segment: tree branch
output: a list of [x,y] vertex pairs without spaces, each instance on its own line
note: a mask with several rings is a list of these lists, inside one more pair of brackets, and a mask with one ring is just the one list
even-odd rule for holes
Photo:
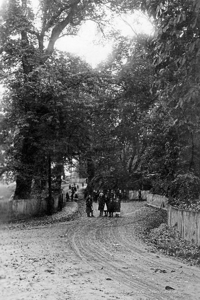
[[137,38],[138,36],[138,34],[134,29],[131,24],[127,21],[121,16],[120,17],[125,24],[130,27],[130,28],[136,36]]
[[[72,19],[78,4],[80,1],[81,0],[77,0],[71,5],[70,10],[67,16],[63,21],[59,22],[55,26],[52,30],[51,36],[46,50],[46,58],[48,58],[53,52],[55,43],[58,39],[61,33],[67,25],[71,23],[73,21]],[[54,18],[54,20],[59,16],[55,15]],[[66,5],[65,8],[66,10]]]
[[48,31],[54,24],[57,18],[60,17],[63,12],[68,9],[73,9],[73,7],[77,6],[77,4],[81,1],[79,0],[75,0],[73,4],[72,2],[70,5],[68,4],[69,5],[65,5],[56,12],[58,13],[55,13],[49,21],[48,21],[43,29],[43,32]]

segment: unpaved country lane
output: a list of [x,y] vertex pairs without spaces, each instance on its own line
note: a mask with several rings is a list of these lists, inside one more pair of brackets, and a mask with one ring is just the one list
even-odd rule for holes
[[[180,299],[200,300],[200,269],[186,265],[157,253],[151,253],[150,248],[140,241],[134,231],[135,226],[143,217],[143,203],[122,203],[122,218],[99,218],[97,208],[95,204],[95,218],[87,218],[84,214],[75,220],[64,223],[49,224],[37,227],[30,227],[26,230],[15,229],[11,230],[0,230],[0,300],[39,300],[44,299],[51,300],[109,300],[118,299],[123,300]],[[166,286],[173,288],[175,290],[165,290]]]
[[[149,252],[147,246],[142,243],[137,237],[134,232],[134,225],[142,216],[142,208],[138,209],[133,203],[123,203],[122,208],[123,213],[121,218],[103,218],[89,219],[86,223],[84,219],[73,227],[69,228],[66,234],[68,237],[68,244],[80,260],[86,262],[101,274],[105,274],[108,278],[112,279],[110,285],[116,285],[116,291],[120,299],[125,299],[129,294],[131,299],[200,299],[200,270],[196,268],[187,266],[169,258],[157,254]],[[166,290],[166,287],[171,287],[175,290]]]

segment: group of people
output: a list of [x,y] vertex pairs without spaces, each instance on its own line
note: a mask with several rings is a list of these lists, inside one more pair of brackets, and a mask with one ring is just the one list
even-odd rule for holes
[[105,192],[101,191],[98,194],[94,192],[94,195],[90,194],[86,197],[86,211],[87,217],[94,217],[93,210],[93,202],[97,202],[98,206],[99,214],[100,217],[106,216],[104,217],[113,217],[115,212],[115,216],[118,217],[120,216],[121,206],[121,198],[119,193],[115,193],[114,191],[109,192]]
[[74,185],[69,185],[69,191],[66,192],[66,202],[71,201],[69,200],[74,201],[74,200],[76,201],[78,200],[78,196],[77,191],[79,187],[77,184],[77,187],[74,183]]

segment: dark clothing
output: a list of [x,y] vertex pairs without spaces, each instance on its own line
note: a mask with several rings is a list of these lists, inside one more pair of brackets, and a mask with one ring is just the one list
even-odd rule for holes
[[98,209],[100,212],[100,216],[103,216],[104,207],[105,203],[105,198],[103,194],[100,194],[98,198]]
[[103,212],[104,208],[105,200],[103,196],[99,196],[98,201],[99,205],[98,206],[98,210],[102,210]]
[[116,212],[120,212],[121,208],[121,201],[118,199],[116,199],[115,203],[114,207],[115,205],[114,210]]
[[74,185],[72,188],[72,192],[74,193],[78,190],[77,189]]
[[93,198],[94,202],[97,202],[98,197],[98,193],[95,191],[93,191]]
[[93,216],[93,203],[92,198],[88,196],[86,200],[86,213],[88,217]]
[[108,212],[110,217],[112,217],[115,210],[115,203],[113,198],[111,198],[108,204]]

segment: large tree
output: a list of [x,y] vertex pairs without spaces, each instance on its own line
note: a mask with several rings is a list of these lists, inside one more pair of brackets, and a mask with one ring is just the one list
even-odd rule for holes
[[[36,76],[35,81],[25,83],[19,79],[10,80],[10,91],[4,99],[4,107],[7,112],[4,119],[6,123],[8,132],[9,127],[13,138],[11,142],[9,154],[10,158],[10,165],[13,170],[23,170],[23,173],[28,175],[35,182],[37,187],[47,178],[47,168],[49,156],[51,159],[52,163],[62,166],[66,159],[70,160],[83,152],[88,142],[87,123],[87,118],[90,108],[87,104],[90,100],[88,82],[91,86],[91,80],[95,75],[89,67],[78,59],[68,55],[68,58],[64,58],[61,54],[52,57],[49,61],[45,63],[45,67],[36,70]],[[30,147],[27,159],[29,161],[24,161],[21,153],[22,145],[26,139],[30,142]],[[24,95],[32,95],[30,102],[31,111],[23,114]],[[12,87],[17,84],[17,89]],[[32,156],[29,155],[32,148]],[[12,101],[8,101],[11,97]],[[84,72],[79,71],[84,70]]]
[[[38,102],[37,88],[33,90],[34,85],[39,82],[41,66],[43,69],[54,52],[56,41],[64,35],[72,35],[76,34],[82,22],[88,19],[93,20],[102,26],[107,19],[106,14],[106,9],[113,13],[118,13],[132,8],[138,3],[132,3],[132,1],[95,1],[85,0],[61,1],[39,0],[37,11],[33,10],[32,1],[24,0],[19,1],[15,0],[6,0],[2,8],[1,13],[0,44],[1,64],[4,71],[3,76],[10,76],[13,80],[13,84],[9,86],[12,90],[10,96],[15,100],[16,108],[21,116],[20,121],[16,124],[18,132],[18,152],[15,156],[16,185],[15,198],[28,198],[30,195],[33,176],[35,172],[35,160],[40,154],[40,146],[34,141],[39,130],[38,123],[31,118],[34,104],[37,99]],[[46,101],[46,97],[52,96],[47,93],[39,96],[41,102]],[[20,97],[16,96],[20,94]]]
[[[158,117],[154,113],[153,123],[156,123],[155,118],[159,118],[160,112],[163,116],[160,128],[164,128],[162,135],[154,126],[154,136],[157,132],[157,137],[152,144],[151,151],[155,150],[158,145],[159,136],[162,137],[159,142],[162,150],[157,157],[157,168],[162,174],[163,168],[169,161],[169,150],[171,147],[171,167],[174,166],[173,175],[168,183],[171,184],[174,191],[174,196],[181,198],[188,197],[197,197],[196,188],[194,188],[194,195],[186,188],[190,194],[182,193],[181,189],[177,188],[176,182],[182,180],[182,185],[188,186],[188,182],[191,187],[193,177],[194,183],[199,185],[197,178],[200,176],[199,143],[199,79],[200,70],[199,65],[200,18],[200,8],[199,1],[194,0],[162,1],[154,1],[146,1],[149,13],[153,16],[157,27],[157,33],[154,40],[152,55],[155,68],[155,78],[153,86],[158,98],[157,105],[157,109]],[[177,155],[176,163],[172,154],[176,152]],[[178,147],[178,152],[172,150],[173,146]],[[167,179],[172,170],[164,177]],[[175,146],[173,140],[176,135],[176,139]],[[164,165],[161,160],[161,156],[164,163]],[[171,138],[169,134],[171,131]],[[176,188],[173,187],[175,183]]]

